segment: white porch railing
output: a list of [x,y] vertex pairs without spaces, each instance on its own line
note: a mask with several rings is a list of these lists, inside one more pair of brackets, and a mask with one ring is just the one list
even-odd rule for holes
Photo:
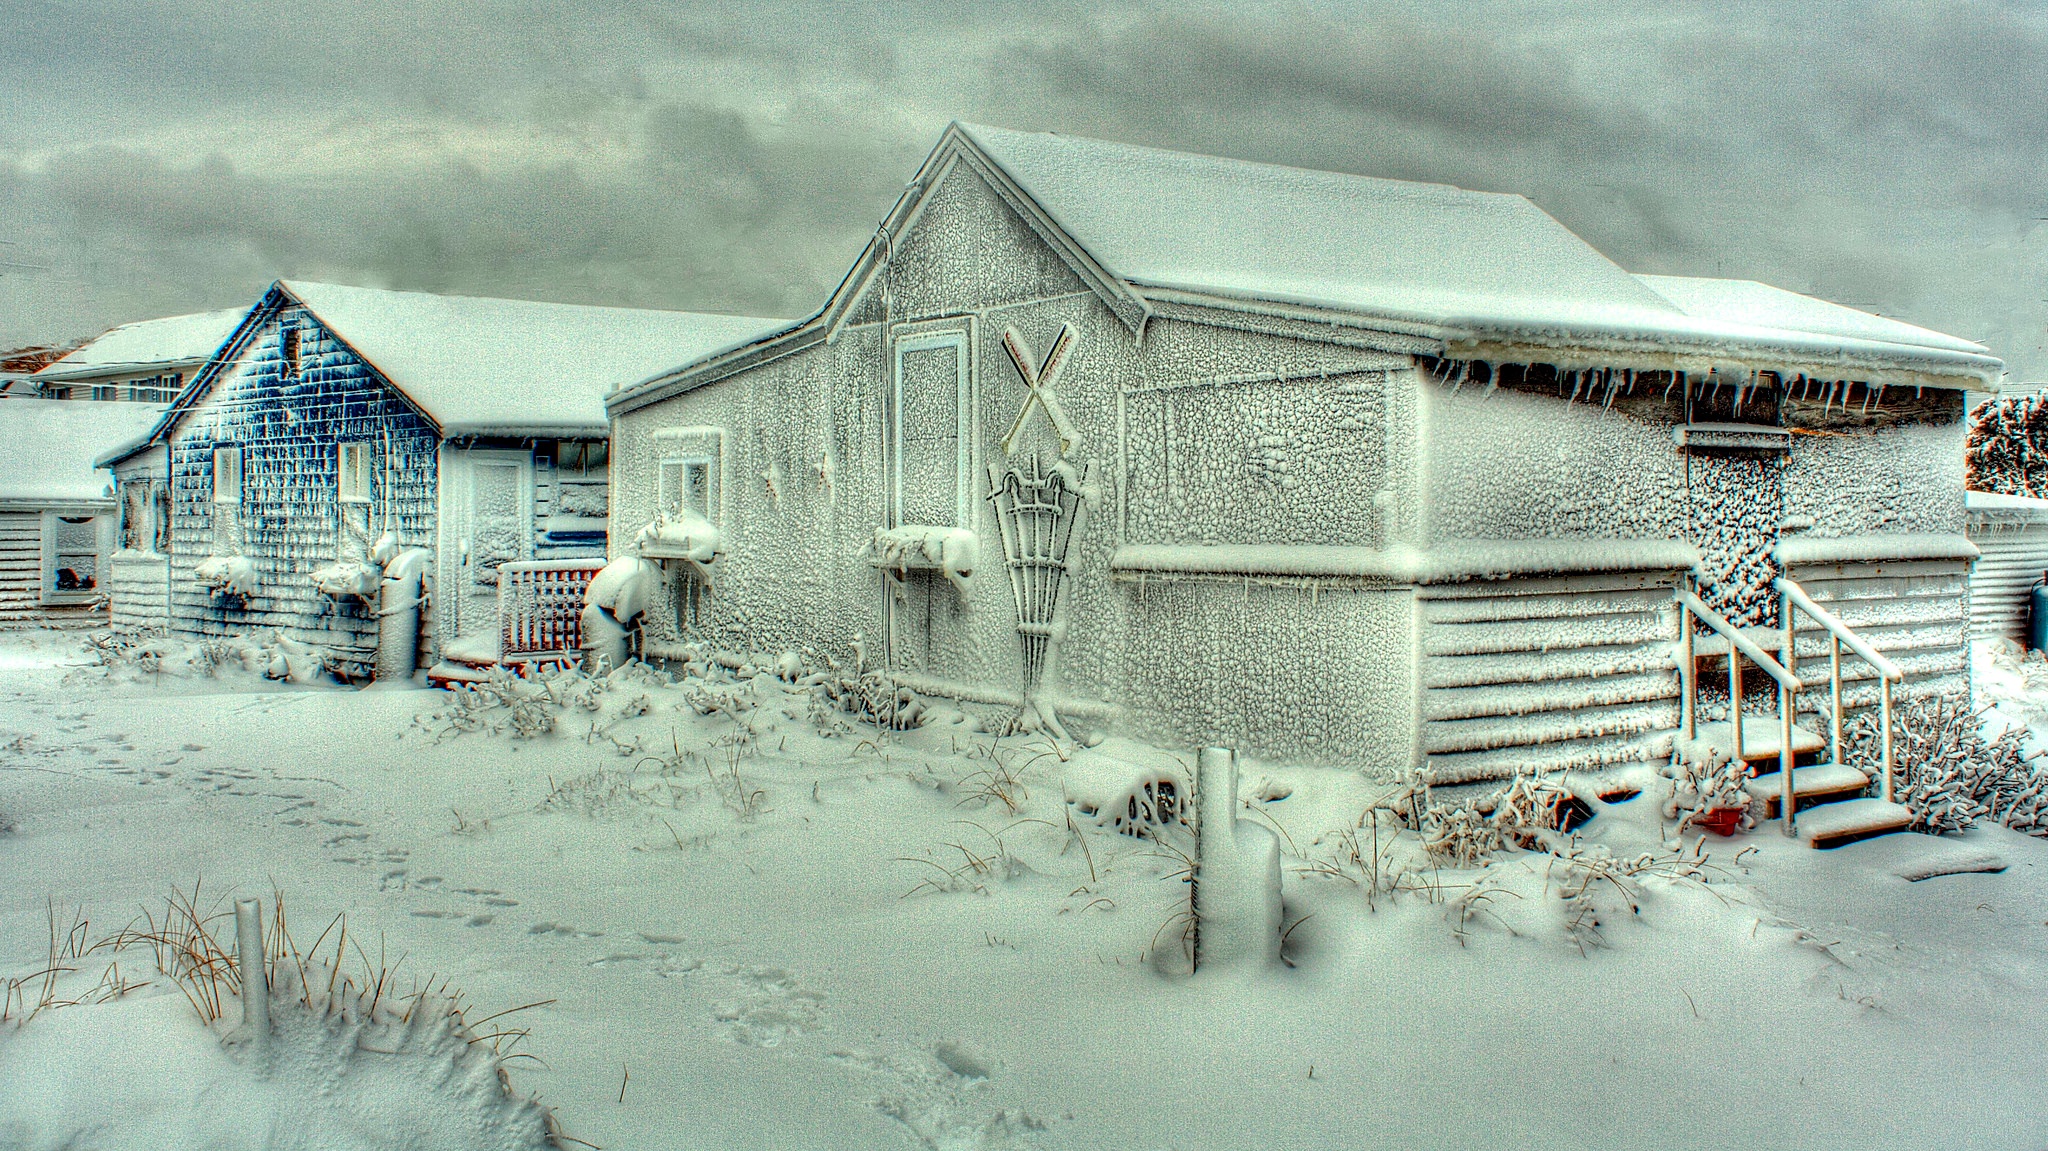
[[581,619],[585,589],[606,563],[601,557],[565,560],[507,562],[499,566],[498,611],[500,630],[500,663],[515,664],[581,650]]
[[1829,749],[1832,762],[1841,763],[1841,731],[1843,718],[1841,658],[1844,644],[1878,673],[1880,685],[1882,800],[1893,801],[1892,684],[1904,680],[1903,668],[1879,653],[1832,614],[1811,599],[1796,582],[1780,576],[1773,583],[1782,596],[1781,621],[1784,628],[1786,667],[1794,667],[1794,608],[1803,611],[1828,632],[1830,667],[1830,724]]
[[1688,586],[1677,590],[1681,630],[1682,734],[1687,741],[1698,737],[1694,618],[1728,641],[1729,719],[1732,759],[1739,764],[1745,763],[1744,719],[1741,707],[1743,676],[1740,657],[1746,657],[1777,682],[1781,797],[1784,834],[1796,836],[1794,748],[1796,700],[1804,685],[1795,671],[1795,610],[1802,611],[1828,631],[1830,650],[1830,717],[1829,750],[1832,762],[1841,763],[1842,691],[1841,652],[1845,645],[1879,674],[1883,801],[1890,803],[1893,795],[1892,684],[1903,678],[1903,669],[1880,654],[1833,615],[1812,600],[1796,582],[1780,576],[1773,584],[1782,597],[1783,663],[1700,600]]
[[1699,620],[1728,641],[1729,711],[1733,762],[1744,766],[1744,720],[1741,706],[1743,677],[1740,657],[1744,655],[1778,682],[1779,755],[1783,792],[1784,829],[1788,836],[1794,835],[1794,696],[1801,686],[1797,676],[1683,586],[1676,595],[1681,609],[1681,669],[1683,693],[1682,732],[1687,741],[1697,737],[1697,691],[1693,619]]

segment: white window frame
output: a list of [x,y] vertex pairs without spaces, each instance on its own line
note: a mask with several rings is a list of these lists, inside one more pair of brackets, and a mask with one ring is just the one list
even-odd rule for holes
[[216,446],[213,451],[212,479],[213,483],[212,502],[216,504],[238,504],[242,502],[244,484],[242,447],[237,446]]
[[894,342],[891,377],[889,508],[892,526],[905,526],[902,521],[903,492],[902,459],[903,363],[906,353],[950,347],[956,350],[956,402],[955,406],[956,480],[954,523],[916,526],[971,527],[970,507],[973,489],[971,466],[973,432],[972,413],[972,333],[969,327],[953,326],[946,329],[898,336]]
[[[683,497],[690,489],[689,476],[692,470],[702,469],[704,476],[704,507],[695,509],[706,521],[715,525],[719,523],[720,486],[718,460],[715,455],[699,453],[687,455],[667,455],[660,459],[657,475],[657,506],[663,515],[678,514],[686,508]],[[672,484],[669,478],[671,468],[676,469],[676,480]]]
[[84,513],[94,528],[94,568],[95,588],[58,590],[55,585],[60,558],[57,545],[59,518],[80,518],[52,510],[44,514],[41,547],[40,602],[45,605],[65,605],[91,602],[106,594],[108,547],[107,533],[109,516],[103,513]]
[[372,499],[372,444],[367,441],[354,441],[336,444],[338,502],[368,504]]

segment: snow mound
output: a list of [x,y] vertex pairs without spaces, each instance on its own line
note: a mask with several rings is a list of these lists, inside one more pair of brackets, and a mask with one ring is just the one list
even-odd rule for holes
[[354,996],[330,1008],[321,973],[308,969],[309,998],[296,970],[286,965],[272,999],[273,1029],[265,1043],[231,1047],[195,1014],[186,997],[170,989],[43,1012],[20,1028],[0,1031],[0,1109],[0,1146],[27,1149],[89,1147],[105,1151],[186,1147],[382,1151],[395,1148],[495,1151],[554,1147],[551,1117],[537,1102],[512,1094],[499,1054],[471,1033],[454,1001],[430,993],[366,1007]]

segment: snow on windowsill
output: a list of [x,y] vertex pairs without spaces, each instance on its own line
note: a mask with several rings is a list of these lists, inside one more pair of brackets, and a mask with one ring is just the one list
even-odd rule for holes
[[719,529],[694,511],[685,511],[676,519],[658,516],[635,535],[634,548],[641,556],[652,559],[683,559],[707,570],[722,549]]
[[906,525],[891,529],[877,529],[869,548],[869,560],[873,567],[897,571],[940,570],[957,586],[965,588],[977,565],[979,545],[977,536],[970,530],[954,527]]
[[1818,537],[1802,536],[1780,540],[1774,551],[1775,558],[1785,567],[1817,564],[1920,560],[1974,560],[1982,553],[1964,535],[1941,533],[1886,533],[1840,537]]

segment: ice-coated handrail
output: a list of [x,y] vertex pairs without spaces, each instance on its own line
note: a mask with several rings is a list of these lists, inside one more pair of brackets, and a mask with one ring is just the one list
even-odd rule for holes
[[1852,651],[1871,665],[1887,680],[1898,681],[1904,679],[1904,671],[1900,666],[1879,653],[1831,613],[1812,600],[1796,582],[1784,577],[1774,579],[1774,586],[1785,596],[1843,642]]

